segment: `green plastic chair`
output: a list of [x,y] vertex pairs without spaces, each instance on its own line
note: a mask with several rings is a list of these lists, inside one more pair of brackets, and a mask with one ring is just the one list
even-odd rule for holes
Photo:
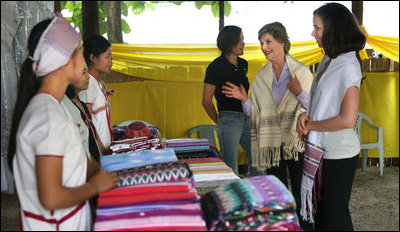
[[[362,170],[364,171],[366,170],[368,154],[368,149],[377,148],[379,149],[379,158],[380,176],[383,176],[384,161],[383,152],[383,130],[381,126],[377,126],[373,123],[369,117],[364,114],[360,112],[358,112],[358,116],[357,121],[355,127],[356,131],[357,131],[361,146],[363,161],[363,166]],[[376,142],[370,143],[363,143],[361,137],[361,124],[363,120],[365,120],[369,126],[376,130],[377,132],[377,138]]]
[[188,138],[192,138],[192,134],[196,132],[198,132],[199,136],[199,138],[204,139],[209,139],[210,144],[214,146],[214,147],[218,147],[216,145],[216,140],[215,136],[214,131],[216,131],[216,125],[198,125],[200,126],[196,126],[189,129],[187,133]]

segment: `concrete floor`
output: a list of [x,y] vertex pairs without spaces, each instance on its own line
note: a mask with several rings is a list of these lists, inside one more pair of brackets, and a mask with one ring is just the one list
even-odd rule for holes
[[[360,167],[357,169],[353,186],[350,206],[350,210],[355,231],[399,231],[399,167],[385,167],[383,177],[379,176],[379,167],[369,167],[363,172]],[[1,193],[1,231],[15,231],[19,230],[18,208],[17,204],[16,195],[12,195]]]

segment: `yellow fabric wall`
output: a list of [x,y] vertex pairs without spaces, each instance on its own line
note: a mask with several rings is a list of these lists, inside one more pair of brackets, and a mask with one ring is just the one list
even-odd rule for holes
[[[359,111],[367,115],[375,125],[382,126],[383,130],[384,152],[384,158],[395,157],[399,157],[399,72],[386,72],[384,73],[378,72],[376,73],[366,73],[366,78],[360,88],[360,94]],[[362,142],[376,142],[376,131],[370,128],[367,123],[363,123],[361,129]],[[368,157],[379,157],[378,149],[372,149],[368,151]]]
[[[178,138],[186,138],[188,130],[192,127],[203,124],[210,124],[215,125],[215,123],[209,118],[201,104],[203,83],[178,82],[158,81],[147,80],[140,81],[117,83],[108,83],[107,88],[116,90],[114,94],[111,98],[111,124],[118,124],[124,121],[133,119],[147,121],[159,127],[161,135],[167,139]],[[240,146],[239,151],[239,164],[248,164],[243,150]],[[217,147],[219,147],[217,138]]]
[[143,120],[151,123],[159,127],[161,135],[167,139],[178,138],[182,138],[186,137],[187,130],[192,127],[202,124],[215,124],[207,115],[201,104],[203,83],[178,82],[158,81],[146,80],[141,81],[118,83],[108,83],[107,88],[115,90],[114,96],[111,97],[112,114],[111,119],[113,124],[118,124],[124,121],[132,119]]
[[[108,83],[108,88],[115,90],[114,96],[111,97],[112,113],[112,124],[118,124],[127,120],[134,119],[147,121],[158,126],[163,137],[168,139],[175,138],[184,138],[189,128],[202,124],[215,124],[207,115],[201,104],[203,83],[158,81],[147,80],[141,81],[118,83]],[[360,90],[360,104],[359,111],[369,116],[375,124],[383,127],[384,147],[384,154],[386,158],[391,157],[399,157],[399,72],[391,72],[389,73],[367,73],[367,78],[363,83]],[[362,137],[365,142],[373,141],[374,132],[364,124],[362,126]],[[378,153],[377,149],[369,150],[369,157],[378,157]],[[238,163],[242,164],[246,162],[241,149],[240,162]]]

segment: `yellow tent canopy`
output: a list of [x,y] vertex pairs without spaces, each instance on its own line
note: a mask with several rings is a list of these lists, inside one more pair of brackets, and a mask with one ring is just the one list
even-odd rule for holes
[[[214,124],[205,112],[201,104],[203,81],[208,64],[221,54],[215,44],[161,45],[142,45],[112,44],[113,66],[111,70],[146,80],[140,81],[117,83],[108,83],[108,88],[116,90],[111,99],[112,111],[111,124],[117,124],[123,121],[133,119],[144,120],[160,127],[160,131],[165,138],[179,138],[186,137],[187,129],[200,124]],[[385,145],[384,149],[385,157],[399,157],[398,140],[398,72],[385,74],[379,73],[368,73],[367,78],[360,90],[360,111],[366,114],[378,125],[382,125]],[[314,40],[304,42],[293,42],[290,51],[291,55],[308,66],[318,63],[323,58],[323,53]],[[367,43],[382,54],[397,62],[399,61],[399,41],[398,37],[371,36],[362,28],[367,36]],[[247,60],[249,64],[248,76],[250,83],[256,73],[267,61],[258,44],[245,45],[245,52],[242,57]],[[361,59],[369,59],[364,49],[360,53]],[[373,158],[378,153],[370,152]]]

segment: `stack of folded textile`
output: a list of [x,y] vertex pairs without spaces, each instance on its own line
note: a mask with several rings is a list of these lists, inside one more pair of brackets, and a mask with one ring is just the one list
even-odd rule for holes
[[166,140],[167,147],[173,148],[176,151],[196,151],[200,150],[209,149],[209,140],[207,139],[199,139],[185,138],[181,138],[179,139],[172,139]]
[[194,187],[192,174],[187,164],[182,161],[176,161],[123,169],[116,171],[120,178],[118,187],[103,193],[99,195],[96,221],[94,227],[95,231],[106,230],[182,230],[186,231],[191,230],[206,230],[206,224],[202,216],[198,193]]
[[220,158],[214,157],[209,157],[207,158],[197,158],[183,159],[181,160],[189,164],[189,168],[193,173],[195,185],[197,187],[204,187],[217,186],[223,184],[228,184],[241,179],[235,174],[231,168],[227,166],[225,162],[223,162]]
[[158,163],[166,162],[177,161],[177,158],[173,149],[169,148],[164,149],[156,150],[147,150],[135,152],[131,152],[120,154],[116,154],[105,156],[100,156],[100,166],[102,170],[106,170],[111,172],[123,169],[143,166]]
[[148,137],[136,137],[138,138],[133,138],[116,141],[112,142],[109,148],[108,154],[118,154],[136,151],[148,150],[163,149],[166,147],[166,146],[165,142],[163,142],[158,138],[149,139]]
[[197,158],[218,157],[219,155],[218,151],[209,144],[209,140],[207,139],[198,139],[186,138],[182,138],[180,139],[174,139],[166,140],[166,146],[170,148],[173,148],[176,154],[178,159]]
[[296,231],[301,230],[295,210],[296,207],[294,198],[287,188],[274,176],[257,176],[243,179],[227,185],[221,186],[204,195],[201,201],[202,210],[209,230],[215,231],[226,230],[267,230]]

